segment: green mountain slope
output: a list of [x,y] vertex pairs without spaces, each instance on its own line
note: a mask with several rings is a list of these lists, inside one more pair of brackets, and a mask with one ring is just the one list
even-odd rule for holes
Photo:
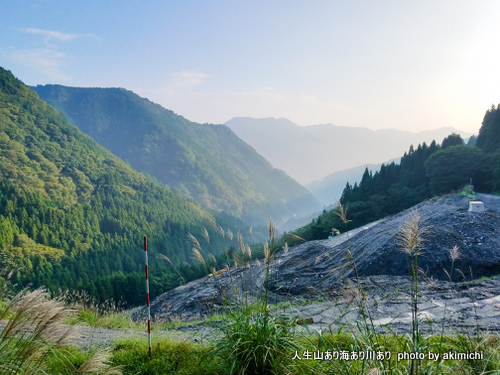
[[151,245],[152,295],[179,284],[177,274],[156,257],[156,253],[163,253],[175,264],[182,264],[185,270],[191,254],[191,244],[186,240],[188,232],[198,235],[206,226],[213,240],[202,246],[216,254],[221,247],[221,237],[215,235],[209,223],[211,216],[196,204],[174,193],[151,178],[137,172],[68,122],[65,117],[47,104],[8,71],[0,68],[0,284],[8,277],[19,286],[47,286],[52,289],[84,289],[100,300],[113,299],[132,304],[142,303],[144,299],[144,252],[142,248],[142,235],[148,235]]
[[270,215],[278,222],[295,214],[300,215],[318,210],[319,205],[308,191],[283,172],[274,168],[252,148],[242,141],[227,126],[194,123],[152,102],[124,89],[112,88],[75,88],[56,85],[33,87],[40,97],[66,115],[70,122],[138,170],[146,172],[173,189],[193,198],[203,206],[216,210],[222,210],[251,223],[263,223]]

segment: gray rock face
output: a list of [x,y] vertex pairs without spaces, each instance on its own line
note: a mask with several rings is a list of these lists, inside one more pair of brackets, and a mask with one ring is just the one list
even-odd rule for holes
[[[349,292],[350,288],[343,287],[339,296],[324,302],[315,302],[302,306],[296,306],[287,310],[290,314],[307,317],[313,317],[314,323],[309,326],[309,330],[336,331],[344,325],[356,332],[358,328],[355,322],[360,322],[362,328],[365,322],[361,311],[372,320],[367,323],[379,331],[388,332],[387,324],[394,333],[405,333],[411,330],[411,313],[410,296],[411,284],[408,277],[394,276],[373,276],[360,279],[363,292],[363,297]],[[477,280],[473,282],[461,283],[446,281],[425,281],[420,283],[419,290],[418,316],[420,317],[420,329],[421,333],[450,334],[464,330],[472,334],[476,333],[478,329],[484,332],[498,332],[500,328],[500,277],[487,280]]]
[[[346,265],[346,249],[353,248],[350,262],[355,264],[359,276],[386,275],[409,275],[408,257],[401,249],[397,236],[398,232],[410,218],[413,213],[417,213],[421,218],[421,223],[428,231],[423,244],[423,248],[419,250],[418,263],[427,276],[435,279],[448,280],[450,275],[454,281],[472,279],[500,274],[500,197],[488,196],[489,203],[485,212],[481,213],[468,212],[468,198],[461,196],[448,196],[435,201],[426,201],[410,209],[328,240],[308,242],[293,249],[286,258],[281,256],[280,274],[286,283],[290,283],[290,278],[283,275],[287,273],[296,274],[297,281],[290,287],[292,292],[297,292],[307,286],[309,279],[320,272],[328,282],[338,281],[339,273],[343,276],[353,276],[353,268]],[[452,271],[452,259],[449,251],[456,245],[462,256],[454,262]]]
[[[474,314],[475,325],[485,328],[497,324],[500,317],[500,278],[468,284],[462,282],[500,274],[500,197],[481,195],[480,199],[484,202],[486,210],[481,213],[468,212],[468,198],[461,196],[448,196],[435,201],[426,201],[396,215],[382,219],[330,239],[308,242],[290,249],[287,255],[280,251],[272,261],[269,268],[269,302],[290,302],[299,316],[314,316],[315,325],[333,324],[335,312],[339,313],[344,306],[353,305],[353,297],[348,290],[355,282],[354,264],[362,288],[370,304],[376,305],[378,323],[389,321],[406,328],[407,322],[400,316],[409,313],[410,284],[408,256],[402,250],[396,235],[415,212],[420,216],[422,226],[429,228],[424,244],[418,255],[418,264],[422,271],[420,279],[425,302],[421,309],[436,321],[444,316],[454,317],[454,322],[460,326],[467,326]],[[151,303],[152,316],[160,318],[179,316],[189,319],[203,317],[236,301],[261,299],[263,295],[267,271],[266,265],[256,261],[248,268],[239,267],[216,277],[206,277],[162,294]],[[449,251],[456,245],[461,256],[453,262]],[[353,308],[346,316],[356,319],[360,309]],[[145,308],[135,313],[135,318],[145,317]],[[345,254],[349,248],[352,254],[348,262]],[[473,285],[474,293],[466,293]],[[472,310],[471,306],[481,307]]]

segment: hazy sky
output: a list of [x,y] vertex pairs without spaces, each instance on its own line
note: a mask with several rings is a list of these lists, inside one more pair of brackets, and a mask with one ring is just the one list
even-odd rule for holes
[[315,1],[258,1],[148,0],[134,1],[0,0],[0,64],[29,85],[56,83],[73,86],[126,87],[191,120],[199,122],[222,123],[236,116],[265,117],[285,117],[301,125],[328,123],[377,129],[389,127],[414,131],[449,126],[477,133],[485,112],[493,104],[500,103],[500,50],[497,45],[500,34],[500,1],[436,1],[381,1],[377,0]]

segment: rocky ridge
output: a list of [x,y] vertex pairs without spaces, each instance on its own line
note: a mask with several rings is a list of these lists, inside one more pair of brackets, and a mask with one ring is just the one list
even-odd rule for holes
[[[485,203],[485,212],[468,212],[469,199],[464,196],[450,196],[423,202],[410,209],[329,239],[309,242],[291,248],[286,255],[283,251],[278,252],[271,263],[269,284],[270,300],[294,315],[314,318],[313,328],[324,329],[360,319],[360,309],[369,309],[374,321],[381,326],[390,323],[391,329],[408,330],[410,321],[410,281],[407,255],[401,251],[397,235],[406,222],[416,213],[420,216],[422,226],[427,228],[426,240],[419,254],[418,263],[422,270],[419,308],[422,318],[431,323],[423,330],[444,329],[479,329],[483,330],[500,329],[500,278],[494,277],[500,273],[500,197],[480,194],[479,199]],[[152,315],[158,318],[178,317],[193,319],[205,316],[237,300],[253,300],[261,298],[266,274],[266,265],[254,261],[249,268],[240,267],[215,277],[206,277],[160,295],[151,304]],[[461,255],[453,261],[449,252],[456,246]],[[137,318],[144,316],[145,309],[133,315]],[[352,254],[348,261],[345,253],[349,248]],[[354,276],[353,265],[355,263],[358,279]],[[359,288],[365,297],[360,299]]]

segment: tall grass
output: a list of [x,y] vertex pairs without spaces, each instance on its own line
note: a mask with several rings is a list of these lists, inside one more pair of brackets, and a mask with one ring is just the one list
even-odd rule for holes
[[44,359],[53,347],[66,344],[75,336],[75,328],[71,326],[63,326],[62,323],[73,313],[65,307],[64,302],[60,300],[50,299],[48,293],[42,289],[38,289],[32,292],[24,291],[15,297],[0,316],[0,321],[10,315],[6,326],[0,336],[0,374],[13,374],[34,372],[42,366]]
[[[407,255],[410,266],[409,268],[412,281],[411,298],[411,316],[412,320],[411,339],[411,344],[409,348],[413,353],[422,352],[426,349],[424,346],[425,340],[422,339],[421,333],[419,328],[420,318],[418,314],[419,290],[419,273],[422,272],[418,265],[418,257],[427,233],[429,232],[429,228],[421,226],[421,219],[417,212],[412,212],[410,218],[399,232],[398,236],[402,251]],[[419,373],[420,359],[411,360],[410,374],[415,375]]]
[[72,308],[75,312],[66,322],[73,325],[82,324],[92,327],[97,327],[115,329],[137,329],[140,325],[131,319],[131,313],[125,312],[120,305],[111,300],[99,302],[84,291],[78,291],[71,293],[63,293],[63,298]]
[[[218,357],[223,359],[227,365],[227,374],[284,374],[289,366],[289,354],[299,349],[296,339],[295,330],[295,320],[285,316],[272,315],[269,309],[269,285],[271,258],[274,252],[275,234],[274,222],[270,218],[268,227],[269,231],[269,242],[264,243],[264,261],[265,267],[264,294],[261,302],[249,307],[247,300],[240,299],[244,305],[229,305],[228,317],[219,328],[219,337],[209,355]],[[249,255],[248,249],[242,242],[242,238],[239,234],[238,239],[240,251],[245,255]]]
[[68,308],[62,298],[51,298],[48,292],[43,289],[37,289],[33,291],[23,291],[13,298],[0,316],[0,320],[9,317],[6,325],[0,335],[0,373],[5,375],[12,374],[29,374],[44,373],[49,357],[56,358],[77,373],[84,374],[88,373],[121,374],[119,368],[111,368],[108,362],[110,355],[97,354],[87,359],[79,368],[75,368],[65,356],[60,348],[70,344],[78,337],[77,327],[63,324],[74,314],[74,310]]

